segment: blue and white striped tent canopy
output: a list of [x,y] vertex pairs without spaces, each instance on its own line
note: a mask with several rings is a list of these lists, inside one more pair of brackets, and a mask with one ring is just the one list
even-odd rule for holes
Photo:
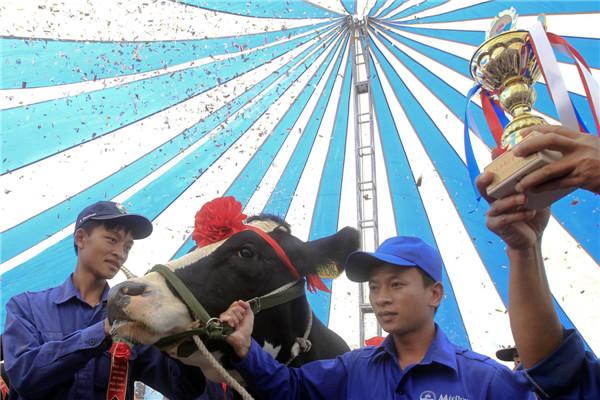
[[[126,266],[141,275],[151,266],[188,252],[196,210],[217,196],[232,195],[242,203],[246,214],[269,213],[286,218],[299,238],[311,240],[357,224],[354,106],[350,22],[367,21],[374,115],[379,241],[398,234],[420,236],[443,255],[446,296],[435,319],[454,342],[492,356],[498,347],[512,344],[507,313],[507,260],[501,240],[487,230],[484,223],[485,201],[478,202],[467,173],[463,140],[463,123],[466,95],[473,84],[469,71],[469,60],[483,39],[493,17],[514,5],[519,15],[518,28],[526,29],[542,11],[547,15],[548,30],[564,37],[583,55],[598,80],[600,63],[597,1],[352,1],[348,0],[228,1],[4,0],[0,6],[1,135],[0,320],[4,323],[6,301],[16,293],[59,285],[75,267],[72,236],[76,214],[93,201],[110,199],[123,203],[131,212],[142,213],[154,222],[154,234],[136,244]],[[562,324],[577,328],[592,351],[600,353],[599,293],[600,287],[600,198],[580,189],[553,205],[553,216],[543,240],[547,271]],[[343,276],[331,282],[333,295],[311,297],[316,314],[354,346],[358,346],[358,288]],[[559,55],[559,62],[573,101],[588,129],[598,135],[574,66]],[[489,162],[493,141],[477,99],[471,107],[483,139],[470,135],[480,168]],[[558,118],[543,80],[537,84],[536,111],[553,124]],[[112,284],[125,278],[120,273]]]

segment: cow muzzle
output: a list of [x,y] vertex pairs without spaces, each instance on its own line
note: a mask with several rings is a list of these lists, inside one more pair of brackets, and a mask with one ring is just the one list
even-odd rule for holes
[[128,280],[112,288],[109,292],[107,310],[109,321],[113,327],[112,333],[136,343],[153,344],[162,337],[184,330],[192,321],[185,305],[176,297],[172,294],[163,278],[157,274],[149,274],[143,277]]
[[125,311],[131,302],[132,297],[145,295],[144,293],[149,294],[151,291],[150,286],[144,283],[131,281],[126,281],[110,289],[108,296],[108,304],[107,309],[109,322],[111,325],[116,321],[130,321],[131,318]]

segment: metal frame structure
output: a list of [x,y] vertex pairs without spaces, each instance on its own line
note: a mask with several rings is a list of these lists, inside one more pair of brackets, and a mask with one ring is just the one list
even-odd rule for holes
[[[378,229],[377,196],[373,110],[373,105],[369,51],[369,44],[367,32],[368,18],[362,19],[353,18],[351,24],[352,35],[353,87],[353,95],[355,115],[355,145],[356,157],[357,221],[362,240],[362,249],[366,251],[374,251],[379,245]],[[359,289],[359,302],[360,344],[364,346],[367,314],[372,314],[373,310],[367,299],[365,283],[361,283]],[[377,334],[381,336],[381,327],[377,324]]]

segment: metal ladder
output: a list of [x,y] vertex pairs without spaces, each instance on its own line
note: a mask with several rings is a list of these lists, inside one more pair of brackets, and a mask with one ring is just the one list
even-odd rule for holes
[[[359,20],[355,18],[351,21],[352,40],[353,74],[352,78],[355,115],[355,141],[356,155],[357,221],[362,240],[362,251],[373,251],[379,246],[378,229],[377,198],[377,190],[375,168],[375,153],[373,115],[373,101],[371,87],[371,77],[369,55],[369,41],[367,33],[367,18]],[[360,345],[364,346],[367,318],[368,314],[373,314],[373,310],[367,299],[366,293],[368,289],[366,283],[359,283],[359,303]],[[377,334],[381,337],[381,328],[375,321]]]

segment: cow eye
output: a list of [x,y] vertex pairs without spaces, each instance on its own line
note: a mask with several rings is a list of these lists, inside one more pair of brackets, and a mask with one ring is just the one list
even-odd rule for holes
[[244,247],[238,250],[238,255],[243,258],[251,258],[254,256],[254,252],[249,248],[248,247]]

